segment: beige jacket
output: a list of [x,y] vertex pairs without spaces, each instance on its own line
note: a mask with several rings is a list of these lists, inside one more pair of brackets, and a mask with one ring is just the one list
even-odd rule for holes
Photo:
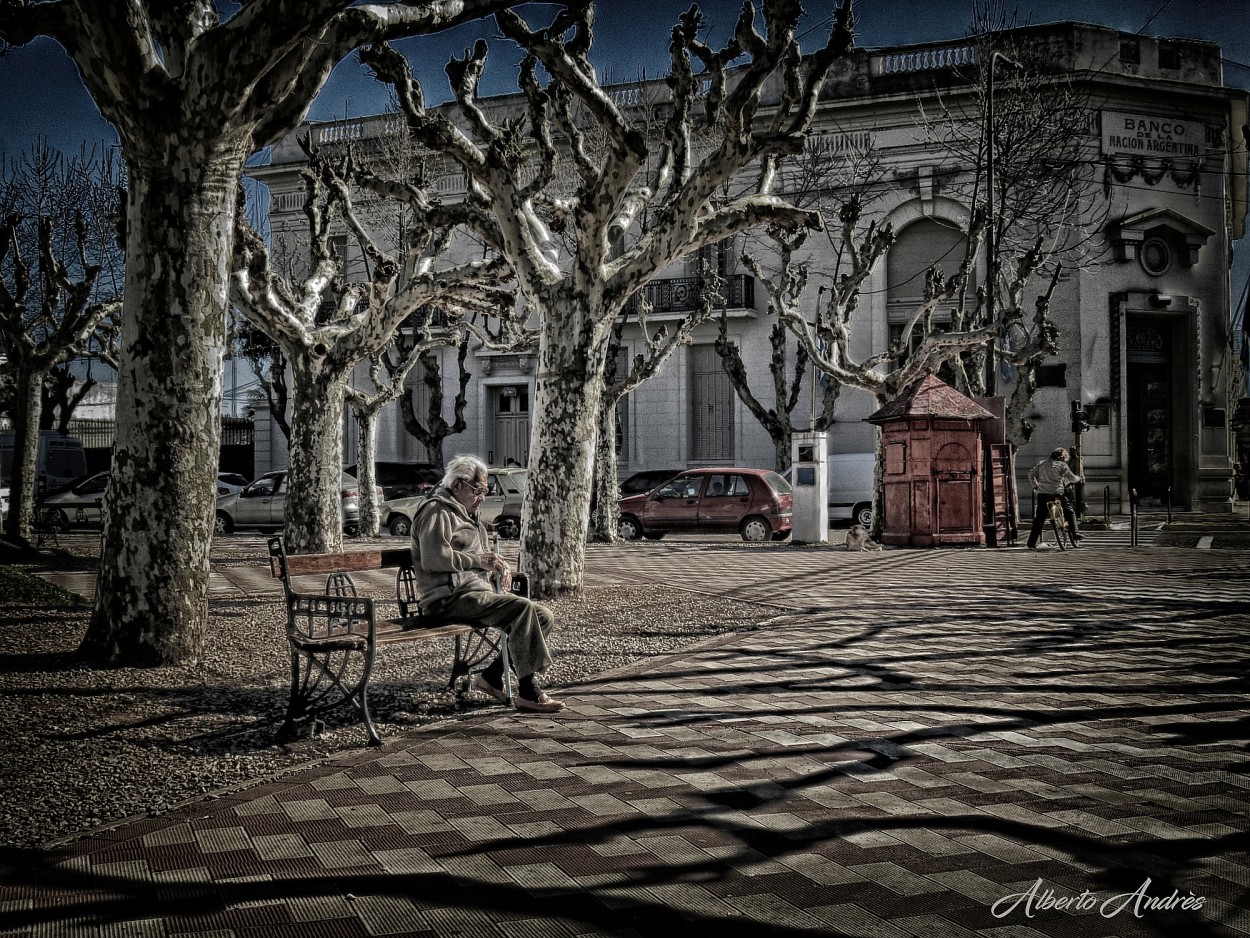
[[412,526],[412,554],[421,610],[425,611],[430,604],[449,596],[478,591],[494,591],[488,571],[478,566],[478,555],[489,549],[486,529],[476,516],[469,516],[464,507],[447,488],[440,486],[415,511]]

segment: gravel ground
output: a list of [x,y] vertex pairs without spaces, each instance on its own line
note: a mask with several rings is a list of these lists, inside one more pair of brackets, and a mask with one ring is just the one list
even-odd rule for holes
[[[359,753],[365,741],[362,726],[330,718],[322,735],[278,746],[274,737],[285,708],[289,672],[283,612],[274,595],[211,601],[209,654],[203,663],[189,668],[87,669],[73,656],[87,623],[87,607],[58,607],[47,602],[6,602],[0,617],[0,835],[0,844],[16,847],[49,846],[128,817],[161,813],[189,800],[273,778],[338,753]],[[746,627],[777,613],[774,608],[673,591],[631,587],[593,587],[580,598],[551,602],[558,619],[553,644],[557,662],[543,681],[553,691],[649,657],[658,657],[710,636]],[[384,741],[417,727],[500,706],[476,693],[461,701],[445,687],[451,651],[438,642],[386,647],[379,655],[371,685],[370,706]],[[94,569],[95,538],[62,538],[62,549],[45,554],[37,565],[14,564],[19,570]],[[215,566],[262,565],[263,545],[225,540],[213,549]]]

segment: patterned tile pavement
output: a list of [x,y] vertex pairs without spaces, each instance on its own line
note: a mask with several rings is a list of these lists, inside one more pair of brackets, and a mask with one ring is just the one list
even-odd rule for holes
[[[492,711],[387,741],[386,745],[153,819],[133,821],[24,858],[0,876],[0,933],[27,936],[508,936],[837,935],[889,938],[1106,938],[1250,935],[1250,716],[1246,706],[1250,584],[1250,552],[1186,548],[897,551],[866,553],[677,540],[589,549],[591,580],[664,584],[770,601],[780,608],[768,627],[726,634],[655,664],[614,672],[561,692],[571,708],[557,718]],[[272,590],[253,571],[221,570],[220,590]]]

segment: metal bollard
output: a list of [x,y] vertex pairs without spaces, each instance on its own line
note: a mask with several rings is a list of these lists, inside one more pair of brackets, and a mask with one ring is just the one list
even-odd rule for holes
[[1110,485],[1104,487],[1104,522],[1110,527],[1110,504],[1111,500]]
[[1134,547],[1138,546],[1138,498],[1136,489],[1130,489],[1130,546]]
[[1169,484],[1167,488],[1167,521],[1169,525],[1173,522],[1172,488]]

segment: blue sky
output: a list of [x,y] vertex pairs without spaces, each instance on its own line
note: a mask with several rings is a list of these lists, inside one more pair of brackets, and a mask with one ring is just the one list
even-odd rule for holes
[[[10,158],[27,149],[37,137],[46,137],[53,146],[75,153],[83,142],[113,144],[117,138],[83,89],[73,64],[57,45],[43,39],[0,58],[0,159]],[[1074,20],[1155,36],[1178,36],[1219,42],[1225,59],[1225,84],[1250,90],[1250,0],[1017,0],[1002,0],[1019,24]],[[691,0],[597,0],[596,44],[592,56],[603,80],[622,81],[666,72],[668,31]],[[972,0],[856,0],[857,44],[868,48],[962,38],[972,19]],[[484,90],[491,94],[514,90],[518,53],[490,21],[400,44],[411,59],[431,101],[443,101],[449,96],[442,68],[450,54],[461,52],[479,38],[494,40]],[[325,120],[379,113],[387,108],[387,89],[373,80],[353,56],[339,64],[309,113],[310,119]],[[740,0],[703,0],[711,43],[725,40],[740,10]],[[804,29],[810,31],[809,43],[822,41],[835,4],[829,0],[808,0]],[[1250,264],[1241,260],[1233,286],[1233,303],[1237,303],[1250,273]],[[523,9],[536,24],[552,14],[553,4],[532,4]],[[1249,237],[1237,245],[1238,255],[1250,255]]]
[[[80,84],[74,65],[56,44],[42,39],[0,59],[0,157],[23,151],[37,136],[45,136],[57,148],[75,151],[83,140],[115,143],[116,137]],[[1021,0],[1012,6],[1020,23],[1078,20],[1151,35],[1183,36],[1220,42],[1226,59],[1225,83],[1250,89],[1250,0]],[[599,0],[594,58],[603,79],[622,80],[665,73],[668,31],[691,0]],[[963,37],[972,16],[972,0],[857,0],[856,8],[858,45],[875,47]],[[352,57],[339,64],[310,112],[311,119],[323,120],[377,113],[387,107],[387,92]],[[492,22],[467,25],[451,32],[404,43],[401,47],[410,55],[432,101],[448,97],[442,68],[450,54],[460,52],[480,37],[491,41],[499,35]],[[491,42],[493,52],[487,82],[489,92],[513,91],[518,53],[509,42]],[[741,0],[703,0],[711,41],[723,41],[732,27]],[[810,41],[823,37],[821,25],[829,20],[834,3],[808,0],[804,29],[811,29]],[[555,7],[544,3],[527,6],[536,22]]]

